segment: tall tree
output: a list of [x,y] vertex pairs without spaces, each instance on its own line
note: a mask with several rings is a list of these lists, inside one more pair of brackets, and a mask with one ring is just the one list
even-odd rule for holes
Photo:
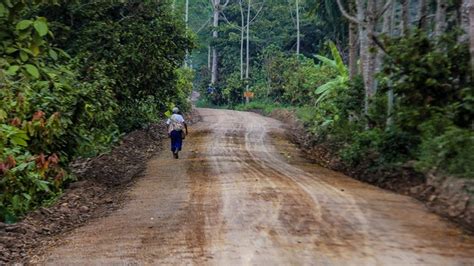
[[[250,29],[250,18],[251,4],[251,0],[248,0],[247,12],[247,16],[246,35],[246,69],[245,78],[247,83],[246,87],[246,91],[248,91],[249,85],[248,83],[249,79],[249,71],[250,67],[249,63],[250,57],[249,58],[250,48],[250,39],[249,35]],[[246,96],[246,101],[249,102],[249,98],[247,97]]]
[[296,54],[299,54],[300,52],[300,17],[299,4],[299,0],[296,0],[295,2],[296,20],[297,39],[296,48]]
[[404,34],[407,32],[408,32],[410,24],[410,9],[409,11],[410,4],[410,0],[402,0],[400,1],[401,5],[401,12],[402,10],[401,22],[400,26],[402,34]]
[[[213,10],[213,25],[212,23],[213,28],[212,35],[214,42],[215,42],[218,37],[219,16],[220,12],[219,10],[220,8],[220,0],[212,0]],[[211,48],[212,52],[211,74],[211,84],[215,85],[217,82],[218,68],[217,53],[217,49],[214,43]]]
[[373,71],[374,73],[374,61],[371,54],[371,48],[374,48],[372,37],[375,27],[375,23],[373,19],[374,0],[368,0],[366,7],[363,0],[356,0],[357,19],[355,19],[358,26],[359,34],[360,45],[360,49],[361,71],[363,76],[365,91],[364,109],[366,114],[368,113],[369,101],[374,93],[374,85],[375,87]]
[[459,41],[462,42],[467,42],[469,41],[470,29],[470,5],[471,1],[469,0],[462,0],[461,4],[459,6],[459,20],[460,28],[464,31],[462,32],[464,33],[459,36]]
[[[248,10],[244,11],[244,4],[242,0],[239,0],[238,5],[239,3],[240,19],[240,26],[236,26],[230,21],[229,21],[224,13],[222,13],[225,20],[232,28],[237,28],[240,32],[240,79],[243,80],[244,78],[244,71],[245,73],[245,78],[248,80],[249,76],[250,54],[249,53],[250,38],[249,34],[250,30],[250,24],[257,18],[261,11],[263,7],[263,1],[260,6],[260,7],[254,16],[251,18],[252,1],[248,0],[247,5],[247,9]],[[244,68],[244,41],[245,43],[246,58],[245,61],[245,71]],[[247,13],[247,16],[244,14]]]
[[474,76],[474,2],[471,0],[470,3],[470,5],[468,5],[469,9],[469,28],[470,44],[471,62],[471,66],[473,74]]
[[428,0],[419,0],[419,6],[417,16],[417,21],[418,25],[421,30],[426,30],[428,25],[427,20],[428,2]]
[[[391,11],[394,7],[393,3],[389,3],[391,4],[387,7],[388,11],[384,13],[383,18],[381,34],[385,34],[391,37],[392,31],[391,27],[392,23],[392,13]],[[384,51],[380,48],[377,53],[376,66],[376,72],[380,72],[383,62]],[[379,3],[383,2],[383,0],[379,0]]]
[[244,76],[244,61],[243,57],[244,47],[244,36],[245,22],[245,18],[242,0],[239,0],[239,4],[241,17],[241,22],[240,31],[241,35],[240,40],[240,79],[243,80]]
[[[349,50],[349,73],[350,79],[353,79],[358,73],[357,63],[358,57],[357,46],[358,48],[358,39],[357,24],[351,21],[349,23],[349,44],[348,42]],[[355,5],[354,0],[350,0],[349,3],[349,13],[350,11],[352,15],[355,10]]]
[[[185,20],[186,30],[188,30],[189,25],[189,0],[186,0],[185,3]],[[186,49],[186,53],[184,62],[184,66],[187,67],[188,67],[189,55],[189,51],[190,50]]]
[[343,15],[350,21],[358,25],[360,48],[360,55],[361,67],[365,90],[365,99],[364,110],[367,115],[368,112],[369,104],[376,91],[375,75],[376,63],[376,55],[373,51],[377,49],[374,39],[376,35],[376,25],[378,20],[386,11],[392,1],[390,0],[385,1],[384,5],[378,6],[375,0],[356,0],[356,17],[349,14],[341,3],[341,0],[337,0],[338,5]]
[[[394,14],[396,10],[396,6],[394,3],[390,3],[390,5],[386,8],[388,8],[383,17],[382,34],[386,34],[392,37],[393,33],[393,29],[392,25],[394,25],[392,20],[394,20]],[[393,123],[393,109],[395,97],[394,96],[394,92],[390,81],[389,83],[389,88],[387,92],[387,119],[386,124],[390,127]],[[382,68],[383,60],[383,56],[384,54],[382,50],[379,50],[377,61],[377,66],[379,70]]]
[[208,69],[211,69],[212,65],[212,49],[210,45],[208,45]]
[[[259,14],[263,7],[263,1],[261,4],[260,9],[256,12],[255,16],[251,19],[251,12],[252,4],[251,0],[248,0],[247,10],[246,35],[246,64],[245,79],[247,84],[246,85],[246,91],[250,90],[249,89],[249,83],[250,63],[250,25],[253,20],[257,18]],[[247,97],[246,96],[246,100],[247,104],[249,102],[249,98]]]
[[197,47],[193,49],[193,53],[188,56],[190,65],[192,63],[194,68],[206,68],[210,71],[197,71],[198,79],[200,79],[201,74],[209,73],[209,84],[210,78],[211,63],[208,68],[209,58],[209,47],[211,44],[213,28],[209,25],[212,25],[213,13],[213,6],[211,5],[209,0],[177,0],[175,12],[178,11],[186,19],[186,1],[188,1],[188,22],[187,27],[189,31],[195,33]]
[[446,26],[446,14],[448,5],[447,4],[447,0],[437,0],[436,14],[435,17],[435,36],[439,36],[445,32]]
[[[225,0],[227,1],[222,5],[220,0],[212,0],[213,16],[213,28],[212,35],[214,42],[217,40],[218,36],[218,30],[219,24],[220,14],[225,7],[226,7],[229,2],[229,0]],[[213,44],[212,47],[212,56],[211,77],[211,82],[213,85],[217,83],[218,73],[218,53],[215,44]]]
[[218,32],[219,22],[221,15],[221,14],[225,8],[228,4],[230,0],[226,0],[223,4],[221,4],[221,0],[211,0],[213,13],[213,26],[212,35],[214,44],[212,46],[212,55],[211,78],[211,84],[215,85],[217,83],[218,79],[218,54],[217,49],[215,43],[218,37]]

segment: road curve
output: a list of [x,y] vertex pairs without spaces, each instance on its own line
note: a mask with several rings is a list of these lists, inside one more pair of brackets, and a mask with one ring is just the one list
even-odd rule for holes
[[171,153],[166,150],[149,162],[145,175],[131,188],[129,202],[121,209],[107,217],[96,220],[72,232],[34,262],[52,265],[75,264],[143,264],[294,265],[474,265],[474,238],[450,223],[427,211],[423,205],[412,198],[385,191],[312,164],[304,159],[295,147],[286,140],[281,122],[252,113],[224,110],[198,109],[203,121],[194,126],[179,160],[172,159]]

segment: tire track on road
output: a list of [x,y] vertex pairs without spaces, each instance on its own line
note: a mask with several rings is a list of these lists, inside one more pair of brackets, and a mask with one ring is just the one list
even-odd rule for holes
[[[282,122],[251,113],[223,110],[199,109],[203,121],[192,127],[180,160],[173,159],[167,149],[149,162],[147,171],[130,190],[130,201],[120,210],[74,231],[63,240],[60,245],[51,247],[46,255],[46,264],[55,265],[88,264],[92,265],[129,264],[152,265],[162,264],[211,265],[456,265],[474,265],[474,238],[453,225],[428,212],[421,204],[409,198],[379,189],[310,163],[299,157],[296,146],[274,136],[284,134]],[[296,159],[289,159],[279,154],[292,154]]]

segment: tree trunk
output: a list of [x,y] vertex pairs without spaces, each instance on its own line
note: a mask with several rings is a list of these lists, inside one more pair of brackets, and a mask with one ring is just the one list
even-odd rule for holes
[[[367,31],[365,27],[359,22],[358,27],[360,47],[360,67],[362,76],[364,83],[365,92],[364,107],[364,113],[367,113],[368,109],[367,86],[367,74],[366,67],[368,59],[368,40]],[[360,21],[364,21],[365,15],[365,11],[363,6],[365,2],[362,0],[356,0],[357,18]]]
[[[186,0],[185,5],[185,20],[186,30],[188,30],[189,14],[189,0]],[[188,67],[189,53],[188,49],[186,48],[185,54],[184,65],[186,67]]]
[[470,0],[462,0],[462,2],[459,9],[459,20],[460,28],[464,31],[459,38],[459,42],[463,43],[469,41],[469,30],[470,32],[469,25],[469,20],[470,22],[469,15],[469,6]]
[[[382,69],[384,55],[384,51],[382,49],[378,49],[377,52],[375,60],[375,74],[379,73]],[[385,12],[383,18],[381,34],[388,34],[390,30],[391,16],[390,12]],[[381,10],[381,9],[384,5],[384,0],[377,0],[377,10]],[[378,89],[378,83],[375,79],[374,91],[375,93]]]
[[418,26],[422,31],[426,31],[427,29],[428,22],[427,19],[428,1],[429,0],[419,0],[419,7],[417,17]]
[[383,7],[377,7],[377,4],[382,3],[375,0],[356,0],[356,17],[351,16],[344,8],[340,0],[336,0],[342,14],[350,21],[358,25],[360,46],[360,51],[361,71],[364,83],[365,94],[364,112],[367,116],[370,102],[376,91],[375,75],[377,55],[373,53],[377,48],[374,40],[376,33],[376,26],[379,16],[385,14],[387,8],[393,2],[385,2]]
[[469,28],[470,44],[471,62],[471,67],[473,75],[473,79],[474,77],[474,4],[471,0],[471,2],[469,6]]
[[[251,0],[248,1],[247,13],[247,17],[246,34],[246,71],[245,75],[246,83],[246,91],[249,91],[249,47],[249,34],[250,20]],[[249,97],[246,97],[246,103],[249,103]]]
[[[391,16],[390,21],[391,19],[391,27],[390,25],[391,31],[391,35],[393,36],[397,35],[394,33],[401,32],[401,30],[397,32],[397,28],[398,30],[401,23],[397,23],[397,3],[395,0],[392,5],[392,9],[390,10]],[[401,15],[400,16],[401,18]]]
[[[349,50],[349,76],[351,80],[358,74],[357,63],[357,59],[358,54],[357,51],[358,45],[357,28],[357,24],[351,21],[349,21],[349,44],[348,42]],[[355,8],[354,1],[352,0],[350,1],[349,2],[349,12],[353,13],[355,12]]]
[[401,34],[404,35],[409,31],[410,22],[409,15],[409,11],[410,1],[408,0],[401,0],[401,8],[402,12],[401,23]]
[[211,68],[211,47],[209,44],[208,49],[208,70],[212,69]]
[[186,0],[185,3],[185,19],[186,27],[188,27],[189,17],[189,0]]
[[376,25],[377,21],[376,20],[375,15],[378,10],[376,8],[376,0],[369,0],[367,4],[368,18],[367,28],[368,46],[368,60],[367,64],[368,88],[368,93],[369,99],[373,97],[376,91],[375,75],[376,59],[376,53],[377,47],[374,42],[373,37],[376,33]]
[[387,92],[387,119],[386,123],[389,127],[393,125],[393,112],[395,99],[394,92],[392,88],[390,88]]
[[244,45],[244,37],[245,25],[244,12],[243,7],[242,0],[239,0],[240,9],[241,17],[241,30],[240,49],[240,80],[242,81],[244,77],[244,61],[243,57]]
[[371,51],[375,48],[373,39],[372,38],[375,32],[375,0],[368,0],[366,10],[363,0],[357,0],[357,19],[360,21],[366,21],[365,25],[359,23],[360,56],[365,90],[365,99],[364,110],[365,114],[368,114],[369,105],[371,99],[375,93],[375,81],[374,77],[375,67],[375,56]]
[[[213,38],[214,42],[217,39],[218,35],[219,16],[219,10],[220,0],[213,0],[213,5],[214,3],[213,10]],[[217,50],[215,46],[213,44],[212,51],[212,59],[211,80],[211,84],[215,85],[217,83],[218,65],[217,54]]]
[[435,19],[435,25],[436,23],[435,30],[435,36],[437,36],[437,37],[441,35],[445,32],[446,28],[446,16],[447,4],[447,0],[437,0],[437,7]]
[[349,71],[350,79],[353,79],[358,74],[357,63],[357,46],[358,42],[357,33],[357,25],[354,23],[350,23],[349,26]]
[[[384,13],[383,18],[382,29],[381,33],[391,35],[391,22],[392,16],[391,12],[386,12]],[[378,49],[376,61],[376,73],[380,72],[382,67],[383,61],[384,52],[380,49]],[[388,8],[388,10],[392,10],[392,9],[394,5],[392,3]]]
[[[392,27],[393,23],[392,19],[394,19],[394,14],[396,6],[393,2],[388,8],[386,12],[383,17],[383,21],[382,32],[391,36],[393,35],[393,29]],[[387,92],[387,118],[386,122],[387,126],[391,126],[393,123],[392,113],[393,113],[394,98],[394,94],[393,89],[391,85],[391,81],[389,79],[389,89]],[[377,59],[377,73],[381,70],[383,62],[383,52],[380,50]]]
[[299,55],[300,51],[300,24],[299,7],[299,0],[297,0],[295,1],[296,7],[296,19],[297,37],[296,54]]

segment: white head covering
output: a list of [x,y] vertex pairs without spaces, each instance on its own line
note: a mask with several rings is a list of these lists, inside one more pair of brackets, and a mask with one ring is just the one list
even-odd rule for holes
[[175,107],[172,109],[172,111],[175,115],[176,114],[179,112],[179,108]]

